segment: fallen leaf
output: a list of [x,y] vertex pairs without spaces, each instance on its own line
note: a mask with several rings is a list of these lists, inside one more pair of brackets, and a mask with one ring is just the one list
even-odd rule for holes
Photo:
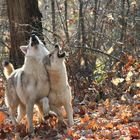
[[139,137],[140,139],[140,131],[138,127],[129,127],[129,130],[132,136],[136,138]]
[[122,78],[113,78],[111,82],[115,85],[117,86],[118,84],[123,82],[125,80]]
[[113,123],[108,123],[105,127],[108,129],[112,129],[114,127]]
[[110,13],[108,14],[107,15],[108,20],[114,20],[112,13]]
[[123,128],[122,124],[119,124],[115,127],[119,130],[121,130]]
[[84,123],[90,120],[90,118],[86,113],[84,117],[85,118],[81,118],[81,123]]
[[93,120],[89,122],[86,128],[89,129],[97,130],[99,127],[96,121],[94,120]]
[[5,120],[6,116],[3,112],[0,112],[0,123],[1,123]]
[[133,75],[133,73],[134,72],[130,71],[127,73],[127,77],[125,79],[127,82],[130,81]]
[[73,130],[69,129],[68,131],[67,129],[67,134],[70,136],[72,136],[73,132]]

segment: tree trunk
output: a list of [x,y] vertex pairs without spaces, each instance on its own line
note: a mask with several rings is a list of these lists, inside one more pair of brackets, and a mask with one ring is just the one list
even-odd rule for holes
[[[93,22],[94,25],[93,30],[96,31],[97,21],[97,12],[98,0],[95,0],[94,5],[95,3],[95,7],[93,11],[94,19],[94,24]],[[93,48],[97,47],[96,44],[96,33],[94,33],[93,36],[93,46],[92,44]]]
[[136,32],[136,44],[137,50],[136,48],[137,56],[139,56],[138,59],[139,57],[139,61],[140,59],[140,1],[138,1],[137,5],[138,3],[137,10],[135,19],[136,23],[136,30],[135,28]]
[[[79,27],[80,25],[79,30],[82,30],[78,32],[80,33],[81,31],[82,39],[82,46],[86,45],[85,44],[85,32],[84,19],[83,7],[84,5],[83,0],[79,0]],[[80,35],[79,34],[79,36],[80,36]]]
[[123,42],[124,38],[125,30],[126,26],[125,17],[125,0],[121,0],[121,17],[122,15],[121,24],[122,26],[120,38],[120,42]]
[[69,40],[69,33],[67,19],[68,21],[68,8],[67,10],[68,5],[68,1],[66,0],[64,1],[65,9],[65,13],[64,11],[65,17],[65,26],[66,30],[65,28],[66,32],[65,30],[66,34],[66,36],[68,47],[70,43]]
[[27,44],[29,37],[31,33],[32,32],[36,33],[38,36],[42,37],[42,41],[43,40],[42,33],[42,25],[40,21],[42,16],[39,10],[38,5],[38,1],[36,0],[7,0],[8,18],[9,18],[10,26],[11,41],[10,54],[10,60],[13,64],[15,68],[16,68],[22,65],[24,60],[24,57],[22,53],[19,48],[22,44],[23,45]]
[[55,33],[56,35],[56,28],[55,15],[55,0],[51,0],[51,4],[52,14],[52,26],[53,36],[53,40],[55,44],[57,42],[56,37]]

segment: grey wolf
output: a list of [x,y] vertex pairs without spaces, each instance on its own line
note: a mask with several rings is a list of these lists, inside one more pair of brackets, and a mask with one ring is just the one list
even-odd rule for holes
[[71,126],[74,124],[73,117],[73,110],[71,102],[72,100],[71,89],[68,82],[68,78],[66,69],[65,60],[66,53],[65,52],[61,52],[61,48],[57,45],[56,44],[55,49],[51,54],[50,52],[49,58],[49,62],[47,57],[46,61],[47,59],[47,64],[45,65],[49,75],[50,83],[50,92],[48,97],[49,101],[50,109],[55,112],[58,116],[58,118],[61,122],[62,121],[64,120],[62,115],[61,112],[61,108],[63,105],[65,109],[67,114],[68,120],[69,125]]
[[[40,106],[40,104],[41,100],[45,97],[47,97],[50,91],[50,85],[47,73],[43,63],[42,63],[45,56],[46,56],[50,53],[38,37],[34,35],[32,35],[29,40],[29,44],[25,46],[21,46],[20,48],[25,55],[25,59],[24,64],[21,68],[14,70],[8,78],[7,81],[5,97],[5,102],[9,109],[9,112],[11,116],[12,120],[12,122],[16,125],[23,117],[23,116],[27,115],[28,128],[28,132],[30,132],[30,133],[34,131],[33,126],[32,117],[33,119],[33,108],[35,103],[38,107],[41,115],[42,113],[43,115],[43,109],[42,102]],[[18,107],[18,111],[17,120],[15,116],[15,115]]]
[[[40,111],[38,115],[39,119],[40,122],[44,121],[44,116],[48,114],[49,112],[49,103],[48,105],[49,102],[47,97],[42,98],[38,103],[40,104],[40,107],[41,105],[43,109],[43,113],[40,114]],[[8,78],[15,69],[14,68],[13,64],[8,61],[9,60],[4,60],[2,64],[4,69],[3,71],[4,75],[6,78],[7,80]],[[39,110],[38,107],[37,105],[37,110]]]

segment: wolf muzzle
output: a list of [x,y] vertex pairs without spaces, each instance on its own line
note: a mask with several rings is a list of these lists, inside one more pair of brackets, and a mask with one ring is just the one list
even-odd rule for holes
[[66,52],[60,50],[62,49],[59,47],[60,46],[56,44],[55,47],[55,49],[58,49],[57,57],[60,58],[62,58],[66,56]]
[[66,56],[66,53],[64,52],[58,52],[57,55],[58,58],[62,58]]
[[32,34],[31,37],[31,46],[38,45],[39,43],[39,42],[35,34]]

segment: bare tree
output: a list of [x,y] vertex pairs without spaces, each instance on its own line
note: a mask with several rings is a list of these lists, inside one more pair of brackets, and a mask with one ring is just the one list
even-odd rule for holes
[[85,43],[85,31],[84,18],[83,8],[84,4],[83,0],[79,0],[79,39],[82,34],[82,44],[84,47]]

